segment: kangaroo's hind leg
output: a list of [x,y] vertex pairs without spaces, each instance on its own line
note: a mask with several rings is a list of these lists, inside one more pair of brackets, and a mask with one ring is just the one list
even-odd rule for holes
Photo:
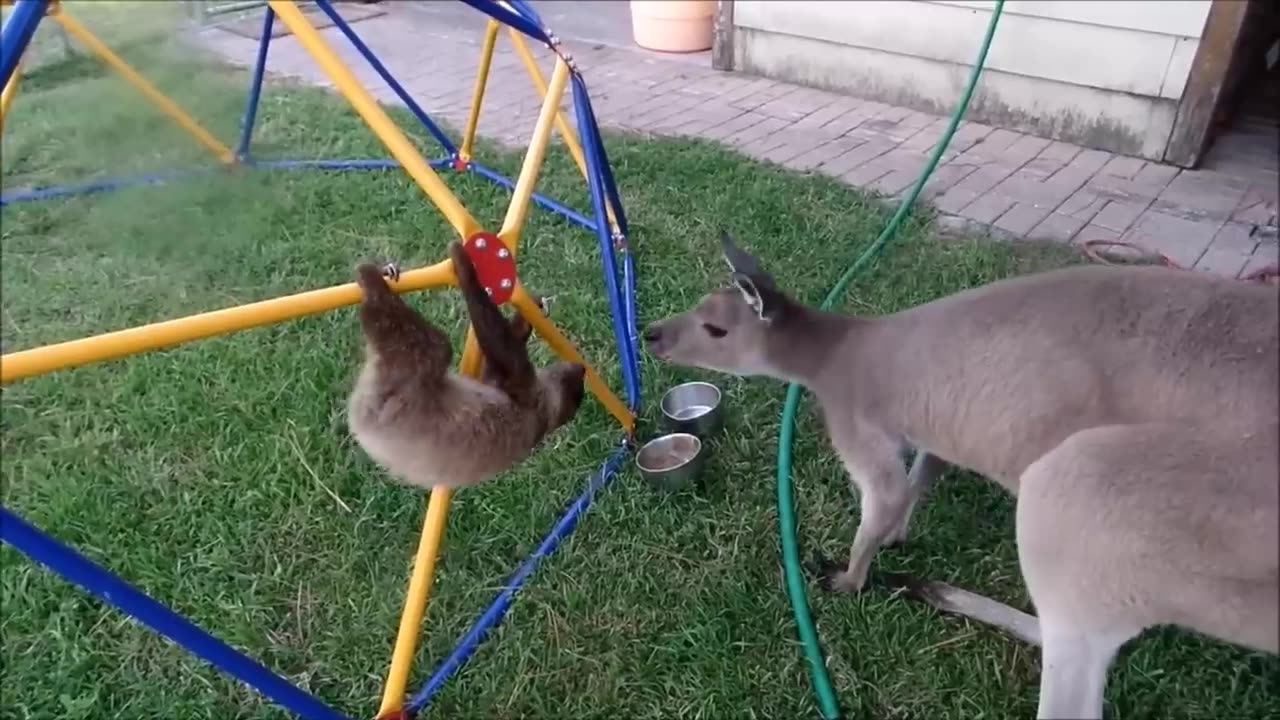
[[1124,521],[1109,515],[1106,495],[1096,493],[1099,483],[1085,481],[1085,477],[1124,472],[1121,468],[1106,469],[1091,462],[1083,462],[1071,439],[1028,467],[1021,478],[1016,518],[1019,559],[1025,581],[1038,613],[1041,638],[1041,671],[1037,717],[1041,720],[1064,718],[1102,720],[1108,670],[1122,644],[1143,630],[1142,624],[1110,611],[1099,600],[1116,585],[1109,566],[1103,526]]
[[537,381],[536,372],[528,356],[526,343],[513,332],[512,323],[502,313],[485,291],[462,244],[455,241],[449,245],[449,253],[457,279],[467,305],[471,324],[484,357],[485,373],[494,386],[506,393],[516,404],[526,404],[534,401]]
[[[1038,718],[1102,718],[1108,671],[1120,647],[1148,627],[1173,623],[1228,640],[1248,640],[1248,633],[1240,630],[1275,621],[1276,601],[1256,601],[1254,588],[1273,585],[1276,549],[1274,472],[1261,483],[1251,481],[1246,446],[1202,427],[1169,422],[1098,427],[1074,433],[1023,472],[1015,516],[1020,567],[1039,617],[1043,645]],[[1254,489],[1269,487],[1269,499]]]

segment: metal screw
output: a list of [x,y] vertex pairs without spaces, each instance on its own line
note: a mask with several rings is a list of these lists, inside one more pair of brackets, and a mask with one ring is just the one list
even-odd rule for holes
[[498,257],[504,259],[508,257],[510,253],[506,248],[502,248],[497,252]]
[[475,242],[475,248],[482,250],[487,247],[487,241],[483,238],[478,238]]
[[493,293],[493,291],[491,287],[485,287],[485,290],[487,294],[491,296]]
[[500,281],[501,288],[506,289],[510,289],[512,285],[512,280],[505,278]]

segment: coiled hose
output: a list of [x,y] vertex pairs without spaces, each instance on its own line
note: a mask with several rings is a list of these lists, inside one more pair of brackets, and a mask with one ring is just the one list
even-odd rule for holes
[[[781,416],[777,461],[777,502],[786,586],[810,672],[813,689],[822,716],[828,720],[837,720],[840,716],[840,708],[828,674],[822,651],[808,607],[799,553],[791,472],[795,419],[801,395],[801,385],[790,383]],[[970,73],[967,84],[941,139],[935,146],[925,167],[881,234],[841,275],[821,305],[821,309],[828,309],[840,297],[851,280],[884,246],[896,231],[922,190],[949,144],[967,108],[984,65],[1003,8],[1004,0],[997,0],[978,54]]]

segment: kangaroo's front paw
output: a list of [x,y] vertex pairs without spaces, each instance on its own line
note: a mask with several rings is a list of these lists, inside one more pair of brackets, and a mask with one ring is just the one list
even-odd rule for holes
[[844,570],[839,572],[828,574],[821,579],[821,586],[828,591],[853,594],[861,592],[867,583],[865,574],[859,576]]
[[401,272],[398,266],[394,263],[386,263],[381,269],[382,274],[387,278],[393,282],[398,282]]
[[857,575],[849,572],[846,565],[829,559],[819,553],[815,552],[812,566],[818,580],[819,587],[828,592],[853,593],[861,592],[866,584],[866,574]]

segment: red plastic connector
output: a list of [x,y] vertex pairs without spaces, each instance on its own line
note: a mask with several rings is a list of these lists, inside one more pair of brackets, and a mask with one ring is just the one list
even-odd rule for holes
[[515,258],[505,244],[497,235],[487,232],[479,232],[466,239],[464,246],[482,285],[496,304],[500,305],[507,302],[513,294],[517,278]]

